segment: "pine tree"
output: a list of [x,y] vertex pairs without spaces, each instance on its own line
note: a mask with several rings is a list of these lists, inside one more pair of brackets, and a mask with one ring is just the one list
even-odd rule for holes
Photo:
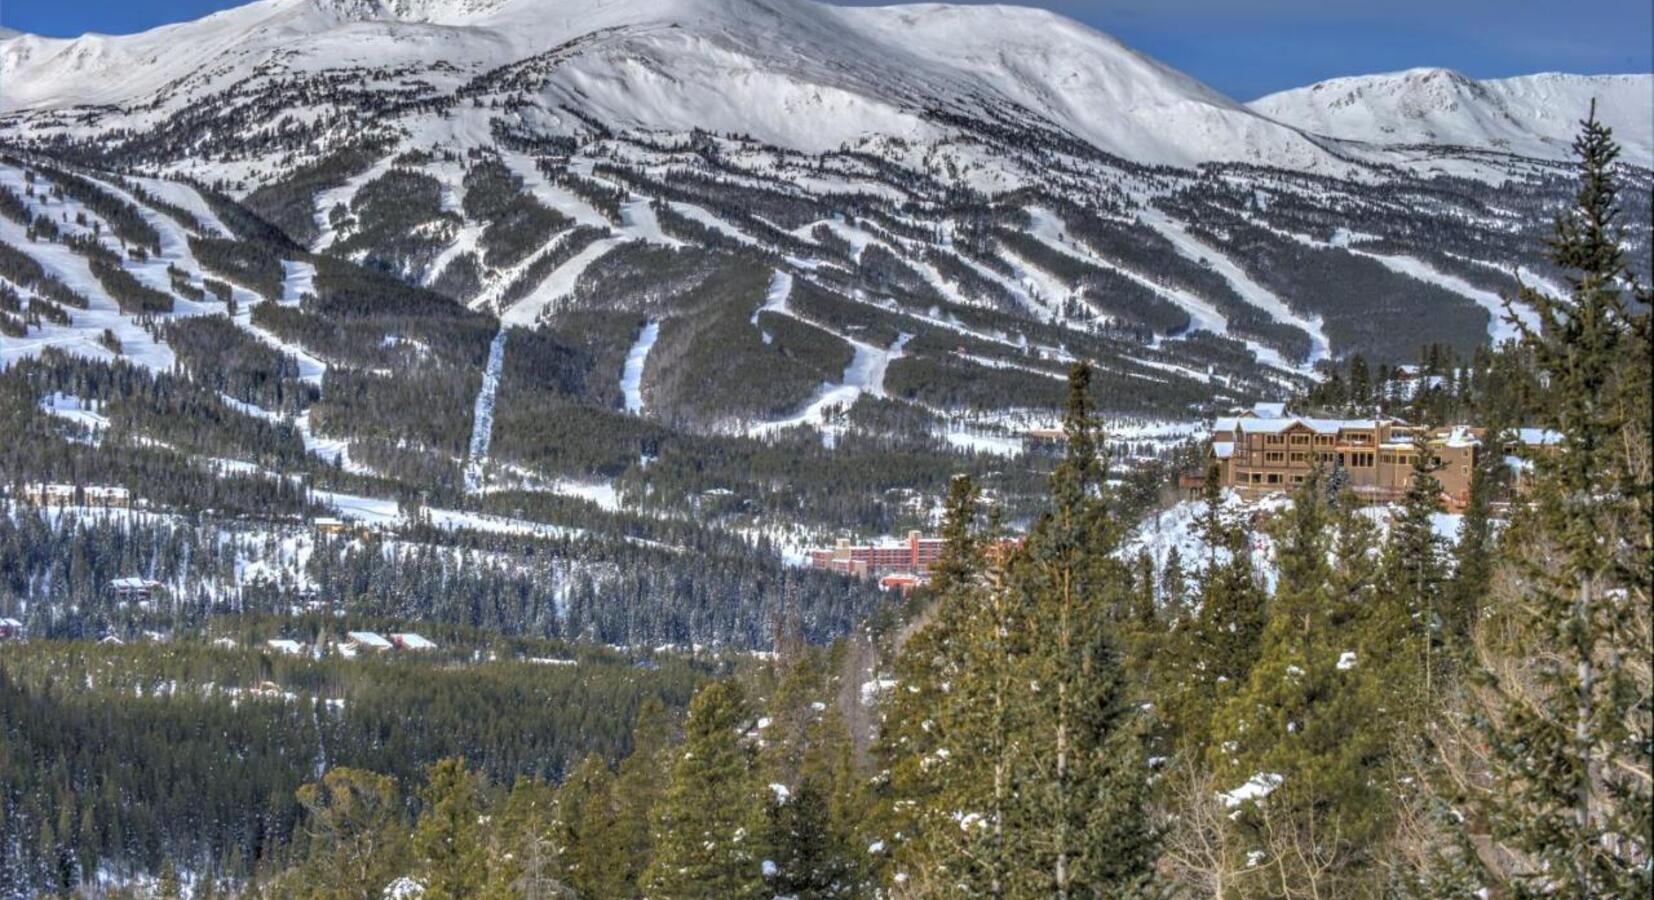
[[1493,542],[1491,496],[1495,482],[1495,466],[1502,464],[1502,458],[1494,449],[1502,443],[1498,428],[1490,428],[1483,446],[1478,452],[1472,472],[1470,488],[1457,539],[1452,550],[1453,563],[1451,579],[1444,594],[1443,613],[1445,639],[1462,660],[1469,657],[1471,636],[1482,606],[1491,586]]
[[1175,545],[1168,550],[1165,563],[1162,569],[1160,595],[1168,617],[1175,619],[1181,612],[1187,600],[1188,584],[1179,549]]
[[944,542],[943,550],[931,571],[931,586],[936,595],[943,595],[957,585],[968,585],[973,581],[981,567],[981,547],[975,532],[978,502],[978,492],[969,475],[959,474],[950,479],[948,494],[944,500],[940,537]]
[[616,896],[616,880],[624,870],[622,852],[614,840],[616,798],[614,775],[601,757],[594,754],[587,756],[571,770],[558,790],[552,827],[553,845],[562,861],[570,886],[583,896]]
[[1063,897],[1098,894],[1117,896],[1141,891],[1152,869],[1154,840],[1144,811],[1147,769],[1140,730],[1122,671],[1120,652],[1107,633],[1108,622],[1120,620],[1129,603],[1130,570],[1114,557],[1120,535],[1106,496],[1106,472],[1090,398],[1090,368],[1082,364],[1071,369],[1064,425],[1068,449],[1051,477],[1052,508],[1035,523],[1011,573],[1025,611],[1026,653],[1013,660],[1014,684],[1024,686],[1015,735],[1027,758],[1009,798],[1006,835],[1013,867],[1007,880],[1008,892]]
[[666,708],[658,697],[649,697],[639,708],[633,728],[631,753],[620,764],[615,788],[616,804],[614,824],[611,833],[617,859],[611,861],[616,877],[613,897],[641,897],[641,876],[653,853],[650,813],[666,786],[669,764],[668,759],[672,727]]
[[1006,619],[1012,611],[1004,580],[1005,554],[998,552],[985,559],[981,546],[998,534],[978,535],[972,527],[976,519],[976,491],[966,476],[953,480],[945,509],[943,535],[947,541],[924,625],[898,653],[895,663],[898,684],[883,712],[887,724],[878,748],[888,767],[888,816],[881,833],[903,838],[890,851],[890,875],[911,891],[964,890],[994,895],[1002,891],[1007,867],[1003,806],[1009,790],[1009,644],[1020,631]]
[[1372,402],[1372,386],[1367,362],[1361,354],[1354,354],[1349,363],[1349,388],[1352,404],[1358,413],[1369,408]]
[[156,883],[154,894],[156,900],[178,900],[184,895],[177,870],[172,860],[168,859],[164,862]]
[[807,900],[849,896],[853,886],[851,851],[847,837],[833,829],[827,787],[817,777],[804,778],[784,799],[777,798],[770,806],[769,817],[770,870],[769,887],[776,895]]
[[400,820],[400,793],[391,777],[354,769],[337,768],[327,771],[320,783],[307,784],[297,791],[297,800],[305,812],[306,862],[297,874],[302,882],[309,886],[312,896],[374,900],[389,881],[398,875],[406,860],[405,824]]
[[467,770],[464,759],[454,757],[441,760],[428,769],[426,786],[421,792],[423,809],[412,834],[412,842],[425,897],[431,900],[458,900],[478,896],[485,883],[487,855],[479,820],[482,813],[481,778]]
[[1624,261],[1613,172],[1618,149],[1609,130],[1596,121],[1594,107],[1573,147],[1580,160],[1581,184],[1574,208],[1558,218],[1549,251],[1555,264],[1567,272],[1567,298],[1524,287],[1520,298],[1539,320],[1535,329],[1510,316],[1522,331],[1522,343],[1547,381],[1548,400],[1540,422],[1560,436],[1555,445],[1533,456],[1534,486],[1511,520],[1504,547],[1516,574],[1512,595],[1497,612],[1504,633],[1516,636],[1488,658],[1479,713],[1491,751],[1493,788],[1481,799],[1497,840],[1517,857],[1508,874],[1518,892],[1562,898],[1647,896],[1654,887],[1649,861],[1654,845],[1649,773],[1654,767],[1648,658],[1651,559],[1650,528],[1648,313],[1626,304],[1633,278]]
[[1204,747],[1213,715],[1243,685],[1257,659],[1265,620],[1265,596],[1253,571],[1248,533],[1225,513],[1219,478],[1214,467],[1208,474],[1203,494],[1204,505],[1195,529],[1208,550],[1204,567],[1195,574],[1193,612],[1185,611],[1165,656],[1165,664],[1175,671],[1165,679],[1169,693],[1162,699],[1172,747]]
[[963,784],[964,779],[948,779],[938,766],[952,763],[946,746],[944,710],[951,709],[950,687],[967,675],[962,650],[983,564],[979,542],[971,526],[977,515],[976,491],[967,475],[951,480],[941,532],[945,542],[926,596],[929,601],[902,642],[899,635],[891,665],[895,689],[885,694],[880,705],[881,725],[874,750],[881,766],[876,832],[893,879],[946,864],[944,853],[931,843],[932,835],[927,814],[948,804],[939,796],[949,783]]
[[1147,551],[1140,551],[1135,566],[1132,589],[1131,606],[1128,618],[1120,624],[1126,651],[1125,659],[1130,680],[1140,697],[1149,697],[1153,688],[1156,657],[1165,644],[1166,634],[1160,615],[1157,594],[1158,581],[1153,560]]
[[574,897],[574,893],[561,878],[561,860],[550,835],[556,794],[552,786],[536,778],[519,777],[491,821],[487,884],[482,896],[488,900],[561,900]]
[[1225,706],[1211,749],[1212,763],[1236,810],[1235,822],[1260,862],[1253,870],[1249,892],[1264,896],[1371,896],[1369,854],[1387,826],[1388,807],[1379,781],[1388,743],[1375,670],[1350,651],[1356,636],[1338,620],[1346,617],[1343,593],[1360,578],[1342,577],[1334,564],[1332,522],[1318,478],[1312,475],[1294,494],[1291,511],[1281,518],[1275,531],[1279,576],[1262,639],[1261,653],[1242,690]]
[[751,721],[742,689],[733,681],[719,681],[701,688],[691,702],[683,743],[655,817],[654,840],[655,854],[643,877],[652,898],[761,897],[767,891],[761,872],[764,826],[763,799],[752,750],[741,738]]
[[1422,440],[1414,443],[1408,487],[1393,521],[1382,564],[1382,587],[1371,635],[1378,645],[1391,648],[1386,660],[1392,662],[1389,683],[1398,703],[1406,703],[1415,685],[1428,707],[1440,679],[1443,593],[1446,576],[1442,542],[1434,527],[1435,517],[1440,511],[1442,487],[1433,474],[1436,467],[1432,451]]

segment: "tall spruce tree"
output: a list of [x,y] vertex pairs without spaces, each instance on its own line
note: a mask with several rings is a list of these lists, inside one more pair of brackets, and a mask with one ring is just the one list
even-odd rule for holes
[[1550,244],[1551,260],[1567,273],[1568,297],[1524,287],[1519,297],[1539,322],[1531,329],[1513,314],[1524,345],[1548,384],[1540,422],[1558,436],[1553,444],[1532,454],[1533,488],[1514,513],[1503,545],[1514,576],[1498,608],[1495,636],[1510,635],[1482,658],[1487,665],[1476,721],[1484,723],[1494,782],[1477,804],[1491,823],[1494,838],[1514,859],[1489,871],[1521,894],[1562,898],[1647,896],[1654,887],[1654,830],[1650,777],[1654,764],[1649,673],[1650,614],[1649,438],[1648,311],[1627,303],[1634,292],[1647,299],[1624,262],[1614,170],[1619,151],[1609,130],[1596,120],[1594,106],[1573,146],[1580,162],[1581,185],[1573,208],[1558,217]]
[[1379,646],[1389,646],[1389,686],[1398,704],[1405,704],[1415,690],[1420,691],[1427,707],[1441,678],[1442,610],[1446,575],[1443,541],[1434,528],[1436,517],[1441,511],[1442,487],[1433,474],[1437,467],[1432,450],[1423,440],[1416,440],[1411,451],[1412,464],[1406,491],[1392,523],[1382,562],[1382,589],[1371,625]]
[[1209,751],[1243,838],[1235,846],[1255,855],[1246,892],[1260,896],[1375,896],[1370,852],[1388,823],[1388,805],[1380,780],[1388,738],[1376,671],[1354,651],[1357,640],[1347,608],[1350,587],[1361,579],[1340,574],[1330,511],[1317,476],[1308,477],[1273,530],[1280,578],[1269,604],[1260,657],[1240,692],[1226,704]]
[[962,651],[967,619],[974,605],[983,562],[974,526],[977,514],[977,492],[967,475],[953,478],[945,503],[941,532],[945,543],[934,570],[935,574],[916,620],[896,637],[891,668],[895,688],[882,695],[880,706],[881,725],[874,750],[881,767],[878,779],[877,843],[882,849],[887,878],[910,879],[918,873],[946,869],[948,835],[932,823],[933,811],[944,808],[950,801],[940,796],[950,783],[963,784],[967,779],[950,779],[938,766],[953,763],[941,711],[951,708],[950,689],[966,675]]
[[648,697],[639,708],[633,728],[631,753],[620,763],[615,786],[615,811],[613,825],[608,834],[612,846],[605,863],[610,867],[610,887],[615,897],[640,897],[642,874],[653,852],[650,811],[665,789],[668,778],[672,723],[664,704],[656,697]]
[[1009,661],[1021,696],[1016,734],[1026,761],[1009,799],[1006,835],[1013,867],[1006,885],[1012,894],[1060,897],[1133,894],[1143,889],[1152,870],[1154,841],[1144,808],[1147,783],[1141,731],[1123,674],[1119,649],[1107,630],[1129,605],[1130,568],[1114,556],[1121,535],[1107,495],[1106,465],[1090,400],[1090,368],[1082,363],[1071,370],[1064,422],[1067,451],[1051,477],[1051,509],[1034,524],[1011,572],[1025,614],[1026,652]]
[[488,900],[568,900],[576,894],[561,877],[561,860],[551,836],[556,794],[553,787],[540,779],[521,777],[514,784],[491,819],[487,882],[482,896]]
[[[897,658],[898,685],[885,714],[889,727],[880,744],[889,761],[891,807],[905,812],[887,828],[905,837],[894,850],[889,876],[901,890],[918,894],[961,892],[1003,897],[1009,868],[1005,804],[1012,788],[1010,657],[1022,631],[1010,618],[1015,611],[1006,586],[1004,553],[983,554],[984,536],[973,530],[977,503],[975,487],[963,475],[953,481],[945,508],[943,532],[946,542],[933,584],[934,597],[926,623]],[[987,539],[999,537],[991,527]]]
[[486,845],[479,820],[483,806],[482,777],[469,771],[463,759],[455,757],[441,760],[428,769],[427,783],[421,794],[423,809],[413,831],[412,844],[425,897],[435,900],[459,900],[478,896],[483,890],[487,872]]
[[862,779],[854,760],[851,738],[837,709],[827,708],[810,726],[802,742],[805,747],[796,787],[788,795],[775,795],[770,806],[770,835],[768,841],[772,863],[769,888],[777,895],[812,899],[861,896],[869,889],[867,854],[858,844],[868,803]]
[[1162,701],[1173,747],[1187,747],[1198,755],[1207,740],[1213,716],[1244,683],[1258,657],[1265,620],[1266,598],[1253,567],[1249,533],[1226,512],[1219,477],[1215,466],[1209,470],[1203,493],[1203,507],[1195,528],[1207,550],[1205,565],[1194,575],[1193,608],[1183,612],[1164,664],[1176,671],[1164,679],[1169,693]]
[[626,861],[615,830],[617,825],[615,776],[601,757],[594,754],[586,757],[570,771],[557,791],[552,829],[553,844],[563,865],[569,885],[582,896],[620,896]]
[[653,898],[758,898],[767,892],[761,868],[766,848],[762,846],[765,829],[763,797],[753,749],[743,736],[753,721],[741,686],[729,680],[710,683],[697,692],[690,705],[683,742],[655,815],[654,855],[643,877],[646,895]]
[[1497,467],[1503,464],[1502,456],[1495,450],[1504,444],[1501,428],[1490,427],[1477,453],[1467,499],[1458,534],[1452,550],[1453,566],[1443,605],[1444,639],[1462,661],[1470,655],[1472,632],[1491,586],[1493,559],[1492,495],[1496,482]]

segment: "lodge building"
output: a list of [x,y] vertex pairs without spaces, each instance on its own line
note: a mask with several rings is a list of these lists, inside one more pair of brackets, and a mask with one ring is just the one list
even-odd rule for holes
[[1436,460],[1435,476],[1450,507],[1462,507],[1468,500],[1471,477],[1482,442],[1482,429],[1461,427],[1426,429],[1393,419],[1342,420],[1287,416],[1278,404],[1260,404],[1251,411],[1215,421],[1207,460],[1217,467],[1220,484],[1247,497],[1291,491],[1306,480],[1319,464],[1325,471],[1342,471],[1355,494],[1373,502],[1389,502],[1400,498],[1408,488],[1415,458],[1422,450]]
[[810,550],[811,565],[815,568],[863,578],[878,578],[888,575],[925,575],[940,556],[945,545],[944,539],[924,537],[915,529],[905,539],[884,541],[870,544],[854,545],[847,539],[839,539],[832,548]]

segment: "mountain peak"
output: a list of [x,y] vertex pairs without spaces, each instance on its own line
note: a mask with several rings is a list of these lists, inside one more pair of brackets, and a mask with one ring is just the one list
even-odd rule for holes
[[1258,116],[1220,93],[1102,33],[1044,10],[1007,6],[925,4],[884,7],[842,7],[804,0],[262,0],[253,4],[142,34],[100,39],[95,53],[56,39],[0,59],[0,113],[43,112],[81,106],[151,110],[153,127],[177,110],[205,103],[255,80],[305,78],[336,70],[373,70],[402,77],[440,68],[420,89],[457,90],[454,72],[473,77],[537,58],[598,34],[520,86],[556,109],[578,104],[582,113],[620,128],[679,131],[695,128],[749,134],[774,144],[813,153],[888,135],[907,140],[942,136],[936,113],[1065,135],[1113,155],[1148,163],[1182,166],[1225,160],[1299,167],[1332,166],[1335,162],[1316,142]]
[[1541,159],[1570,159],[1572,135],[1595,99],[1600,118],[1616,130],[1627,162],[1646,167],[1654,165],[1654,121],[1648,114],[1650,100],[1654,95],[1654,75],[1589,76],[1549,73],[1481,81],[1446,68],[1419,68],[1384,74],[1338,78],[1264,97],[1247,104],[1252,110],[1288,125],[1331,138],[1380,145],[1437,144],[1513,153]]

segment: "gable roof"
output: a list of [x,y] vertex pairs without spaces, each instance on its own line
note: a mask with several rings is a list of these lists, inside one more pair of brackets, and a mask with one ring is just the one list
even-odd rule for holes
[[347,632],[347,637],[356,643],[375,648],[388,648],[392,646],[390,641],[376,633],[364,631]]
[[416,633],[395,633],[390,636],[407,649],[435,649],[436,645],[431,641]]
[[1220,417],[1213,424],[1213,432],[1224,432],[1260,434],[1281,434],[1296,426],[1301,426],[1317,434],[1333,435],[1342,430],[1375,430],[1384,424],[1405,425],[1397,419],[1328,419],[1296,416],[1272,418],[1262,418],[1253,416]]

